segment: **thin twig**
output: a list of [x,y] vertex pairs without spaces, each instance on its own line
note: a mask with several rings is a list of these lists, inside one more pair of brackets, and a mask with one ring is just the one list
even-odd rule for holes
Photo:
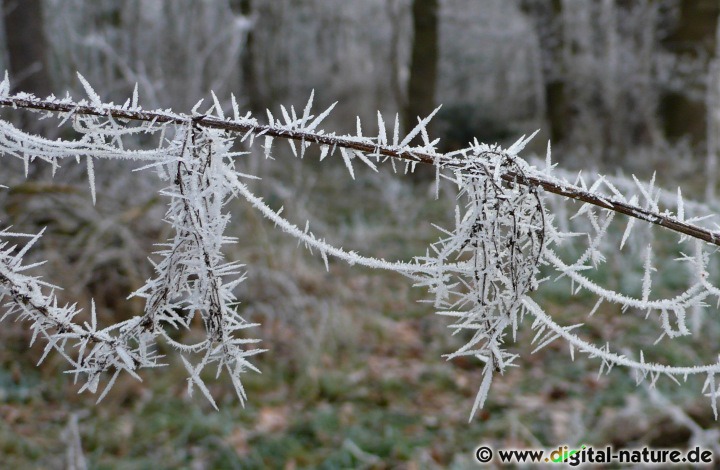
[[[381,156],[428,164],[434,164],[440,161],[446,166],[453,167],[452,159],[442,154],[432,154],[389,146],[372,144],[329,134],[321,134],[259,124],[255,119],[241,120],[225,120],[212,116],[191,116],[163,111],[150,111],[124,108],[119,106],[105,105],[99,108],[66,100],[46,100],[23,97],[10,96],[0,99],[0,106],[32,109],[52,112],[102,116],[110,116],[117,119],[122,119],[180,124],[193,123],[201,126],[240,133],[252,132],[256,135],[263,135],[328,146],[346,148]],[[680,220],[675,217],[646,209],[615,198],[601,196],[566,182],[555,180],[536,174],[527,174],[522,177],[509,170],[501,176],[505,180],[540,187],[549,192],[633,217],[715,245],[720,246],[720,233]],[[454,157],[460,164],[462,158]]]

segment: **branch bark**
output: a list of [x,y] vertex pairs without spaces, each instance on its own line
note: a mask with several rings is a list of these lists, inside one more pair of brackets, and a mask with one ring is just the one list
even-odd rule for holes
[[[148,111],[109,105],[95,107],[64,100],[45,100],[28,97],[9,96],[0,100],[0,106],[31,109],[51,112],[113,117],[119,119],[179,124],[193,124],[238,133],[252,133],[258,136],[268,136],[327,146],[334,148],[346,148],[368,153],[374,156],[392,158],[431,165],[441,161],[447,167],[462,166],[462,157],[455,152],[448,154],[430,153],[392,146],[374,144],[352,138],[308,132],[260,124],[254,119],[238,120],[221,119],[217,117],[204,115],[192,116],[162,111]],[[540,174],[527,173],[522,176],[510,171],[503,174],[502,178],[507,181],[536,186],[552,193],[648,222],[720,247],[720,233],[689,223],[667,214],[646,209],[615,198],[606,197],[586,190],[578,186]]]

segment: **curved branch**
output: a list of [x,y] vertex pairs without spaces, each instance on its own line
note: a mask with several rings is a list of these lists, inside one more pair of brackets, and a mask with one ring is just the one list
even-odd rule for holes
[[532,315],[546,327],[554,332],[557,336],[562,338],[570,344],[576,347],[581,351],[602,359],[608,363],[623,366],[643,372],[671,375],[680,375],[685,376],[704,373],[709,374],[720,373],[720,362],[696,366],[669,366],[657,363],[632,360],[625,356],[612,353],[605,349],[596,346],[579,338],[578,336],[571,334],[563,327],[554,322],[542,309],[538,304],[526,296],[522,301],[524,305]]

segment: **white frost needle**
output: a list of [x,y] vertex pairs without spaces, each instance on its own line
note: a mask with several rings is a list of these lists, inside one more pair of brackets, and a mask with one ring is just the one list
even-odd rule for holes
[[[74,140],[52,140],[24,132],[0,119],[0,158],[15,158],[27,171],[36,163],[48,164],[54,173],[64,163],[85,159],[92,203],[107,192],[100,172],[105,160],[135,161],[138,171],[155,171],[165,186],[158,192],[167,205],[164,218],[170,235],[151,257],[153,275],[131,295],[146,302],[140,316],[104,327],[92,300],[88,321],[78,321],[80,309],[75,305],[62,305],[55,294],[57,288],[34,274],[43,261],[23,262],[41,235],[0,229],[0,296],[5,310],[2,318],[24,321],[31,333],[31,342],[44,341],[43,359],[52,351],[67,361],[81,389],[95,393],[106,379],[99,400],[106,396],[121,372],[138,379],[140,369],[161,367],[158,342],[180,355],[187,373],[189,394],[197,387],[214,408],[218,407],[202,377],[209,372],[227,374],[241,404],[245,403],[244,373],[258,371],[249,359],[262,352],[235,296],[237,287],[247,278],[242,265],[226,258],[225,247],[239,240],[229,235],[230,201],[238,196],[309,250],[319,254],[329,272],[329,255],[351,264],[398,272],[429,292],[426,300],[440,316],[450,318],[450,330],[465,341],[445,356],[475,358],[482,369],[482,379],[470,413],[471,420],[486,401],[492,382],[518,359],[509,349],[523,320],[530,317],[538,349],[554,341],[567,342],[572,360],[579,353],[598,360],[601,374],[619,365],[635,371],[637,380],[679,379],[696,374],[705,375],[713,408],[717,414],[716,374],[720,371],[718,360],[699,365],[667,365],[648,361],[641,350],[638,360],[584,340],[579,325],[561,326],[532,296],[552,278],[566,283],[572,292],[594,297],[593,322],[600,311],[637,312],[660,331],[658,342],[689,335],[693,314],[720,302],[713,258],[715,243],[698,224],[715,211],[710,207],[658,190],[654,177],[647,185],[635,178],[571,175],[552,164],[550,142],[537,168],[518,156],[535,134],[520,137],[509,149],[477,142],[455,152],[439,155],[427,128],[437,109],[401,138],[398,114],[390,131],[379,112],[377,136],[366,136],[358,117],[353,134],[341,136],[319,129],[336,104],[313,116],[314,91],[299,115],[294,107],[280,106],[279,117],[267,111],[268,126],[261,126],[251,114],[241,115],[236,98],[231,96],[232,120],[211,128],[226,118],[219,98],[211,91],[213,120],[198,114],[202,100],[186,115],[160,110],[140,112],[137,84],[123,107],[102,102],[99,94],[78,74],[88,100],[30,100],[42,115],[56,114],[61,123],[68,122],[81,137]],[[434,162],[436,192],[447,180],[458,188],[450,226],[435,225],[440,238],[409,262],[393,262],[340,248],[289,220],[294,211],[274,211],[242,181],[258,177],[237,171],[234,162],[245,153],[232,150],[238,139],[251,144],[260,140],[265,158],[272,159],[274,138],[288,141],[293,153],[303,155],[307,148],[318,146],[321,162],[338,149],[352,180],[356,178],[352,160],[356,158],[377,172],[384,161],[402,159],[409,170],[421,160]],[[696,250],[670,248],[650,235],[644,222],[662,223],[679,234],[680,244],[697,237]],[[27,95],[11,95],[7,73],[0,85],[0,96],[10,106],[27,106]],[[629,218],[622,234],[612,224],[618,203],[626,204]],[[575,194],[582,204],[573,206],[539,188],[538,184],[547,190]],[[675,289],[661,284],[667,272],[688,273]],[[115,220],[105,220],[97,232],[125,234]],[[138,136],[160,138],[149,150],[135,150]],[[695,254],[678,256],[681,271],[666,270],[666,254],[676,258],[678,252]],[[618,272],[614,290],[600,282]],[[184,343],[186,330],[201,335],[196,341]],[[29,238],[24,245],[14,246],[18,238]],[[88,237],[89,250],[99,240]],[[664,268],[654,280],[655,266]],[[409,147],[418,135],[421,145]],[[624,286],[628,275],[637,281]]]

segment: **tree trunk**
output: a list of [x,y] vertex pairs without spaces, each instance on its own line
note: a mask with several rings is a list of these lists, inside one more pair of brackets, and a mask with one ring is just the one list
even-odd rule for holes
[[439,55],[438,51],[439,47],[438,0],[413,0],[412,9],[414,36],[412,47],[410,70],[407,91],[407,99],[403,111],[404,131],[408,132],[417,125],[417,117],[425,117],[434,110]]
[[[424,118],[432,112],[436,106],[435,100],[439,53],[439,28],[438,13],[439,7],[438,0],[413,0],[412,11],[414,36],[412,45],[410,71],[408,80],[406,101],[403,110],[403,126],[406,133],[413,129],[418,123],[418,117]],[[415,167],[413,178],[416,182],[433,179],[434,173],[431,168],[420,165]],[[432,122],[428,127],[428,133],[432,135]],[[416,136],[415,141],[420,138]]]
[[562,0],[521,0],[520,5],[523,12],[530,17],[534,25],[539,42],[544,86],[546,118],[549,126],[551,140],[555,143],[560,143],[567,139],[570,132],[569,126],[571,122],[569,106],[567,102],[563,55],[562,53],[564,45],[562,17]]
[[[677,25],[673,32],[663,40],[663,46],[678,57],[687,56],[703,61],[705,52],[711,59],[715,52],[715,38],[720,12],[720,2],[716,0],[680,0],[680,17]],[[693,144],[700,144],[707,136],[707,111],[704,99],[706,94],[704,90],[694,97],[680,91],[671,91],[664,94],[661,99],[660,111],[663,121],[665,135],[668,139],[673,140],[688,136]]]
[[[2,0],[2,7],[5,32],[8,62],[8,70],[12,92],[24,92],[31,93],[38,97],[44,98],[53,93],[53,89],[47,57],[48,46],[45,35],[42,0]],[[28,116],[25,112],[12,119],[18,127],[28,132],[39,134],[46,133],[48,128],[47,121],[38,121],[36,116]],[[45,166],[35,162],[28,167],[28,178],[39,178],[44,171]]]
[[42,0],[4,0],[3,5],[4,23],[9,63],[9,69],[13,90],[28,92],[40,97],[45,97],[51,94],[53,90],[49,70],[47,58],[47,43],[44,32],[42,5]]
[[[253,31],[254,24],[247,33],[245,46],[242,52],[241,59],[241,64],[243,88],[244,94],[247,101],[248,107],[254,115],[258,115],[264,112],[265,108],[268,104],[264,102],[258,82],[256,65],[255,60],[255,39]],[[252,0],[233,0],[230,5],[234,12],[238,13],[254,22]]]

